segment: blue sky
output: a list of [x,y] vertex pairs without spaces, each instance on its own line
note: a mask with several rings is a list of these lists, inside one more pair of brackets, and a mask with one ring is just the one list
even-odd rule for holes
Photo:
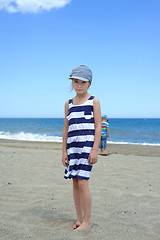
[[81,64],[85,64],[91,68],[93,72],[93,81],[89,91],[93,95],[99,98],[101,104],[102,114],[106,114],[110,117],[160,117],[160,13],[160,0],[111,0],[102,0],[98,1],[94,0],[82,0],[78,1],[74,0],[61,0],[57,1],[51,0],[32,1],[27,0],[23,1],[1,0],[0,3],[0,117],[64,117],[64,102],[76,94],[71,90],[71,81],[67,79],[73,68]]

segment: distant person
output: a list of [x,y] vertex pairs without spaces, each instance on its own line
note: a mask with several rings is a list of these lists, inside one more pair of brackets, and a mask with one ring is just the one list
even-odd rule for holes
[[101,114],[99,100],[95,97],[89,94],[88,90],[91,84],[92,78],[92,71],[88,67],[84,65],[80,65],[80,66],[72,70],[72,74],[69,76],[72,81],[72,85],[77,95],[72,99],[68,100],[65,104],[65,121],[63,133],[63,151],[62,162],[65,167],[65,174],[64,178],[68,179],[73,179],[73,195],[77,216],[77,220],[72,229],[87,229],[91,228],[90,218],[91,216],[91,195],[89,189],[89,180],[92,167],[97,161],[97,157],[99,144],[101,135]]
[[102,128],[101,137],[100,143],[99,145],[100,150],[101,148],[101,153],[106,153],[107,139],[109,136],[109,126],[108,119],[107,115],[103,115],[105,116],[102,116],[101,128]]

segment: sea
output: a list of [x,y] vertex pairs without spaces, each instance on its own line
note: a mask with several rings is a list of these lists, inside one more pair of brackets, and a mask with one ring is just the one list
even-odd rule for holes
[[[64,118],[0,118],[0,139],[5,139],[27,141],[32,141],[53,142],[62,142],[62,138],[64,123]],[[108,143],[117,144],[130,144],[147,145],[160,146],[160,118],[110,118],[109,120],[109,124],[110,138],[108,138]]]

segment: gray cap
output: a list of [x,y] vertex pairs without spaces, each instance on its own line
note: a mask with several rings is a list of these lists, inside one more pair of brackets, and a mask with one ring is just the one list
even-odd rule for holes
[[92,82],[92,71],[85,65],[81,65],[73,69],[71,74],[70,75],[69,79],[78,79],[84,81],[88,81]]

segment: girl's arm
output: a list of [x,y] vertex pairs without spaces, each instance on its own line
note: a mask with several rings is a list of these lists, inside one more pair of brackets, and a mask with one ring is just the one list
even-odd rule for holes
[[90,164],[93,164],[97,162],[97,156],[99,145],[100,140],[101,136],[101,113],[99,100],[95,97],[93,100],[93,105],[94,117],[95,127],[95,131],[94,142],[93,147],[89,156],[88,160]]
[[66,117],[68,115],[69,111],[69,102],[68,100],[65,104],[65,121],[64,125],[63,134],[63,149],[62,162],[65,167],[67,167],[69,165],[68,161],[67,148],[67,144],[68,132],[69,122],[67,118]]

